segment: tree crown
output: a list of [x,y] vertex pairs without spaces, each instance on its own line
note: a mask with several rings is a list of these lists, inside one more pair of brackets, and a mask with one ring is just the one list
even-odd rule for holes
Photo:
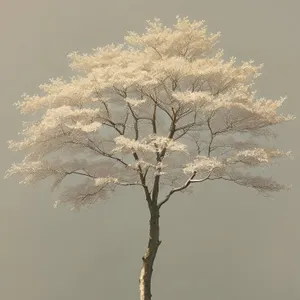
[[90,204],[106,196],[118,186],[141,186],[145,191],[149,201],[156,196],[155,192],[158,182],[166,186],[173,187],[169,194],[184,190],[192,183],[218,179],[228,180],[264,193],[281,190],[287,188],[273,179],[255,175],[252,168],[272,163],[275,159],[291,155],[273,148],[267,148],[260,145],[259,138],[272,136],[271,126],[294,119],[291,115],[285,116],[277,112],[285,99],[274,100],[255,97],[254,80],[259,76],[262,65],[255,66],[253,61],[236,64],[236,58],[223,59],[223,50],[215,48],[221,33],[209,34],[203,21],[198,22],[178,17],[173,28],[164,27],[158,18],[148,22],[145,33],[128,32],[124,44],[94,48],[92,54],[81,54],[74,52],[68,55],[71,60],[70,67],[79,74],[65,81],[61,78],[51,79],[49,83],[40,85],[41,95],[23,95],[23,101],[15,103],[22,113],[43,112],[40,121],[24,123],[22,141],[9,141],[9,147],[14,150],[26,150],[27,154],[21,163],[13,164],[6,176],[18,174],[23,176],[22,183],[30,184],[49,177],[54,177],[52,188],[58,187],[68,175],[81,176],[84,180],[82,184],[67,188],[61,195],[59,202],[71,204],[74,209]]

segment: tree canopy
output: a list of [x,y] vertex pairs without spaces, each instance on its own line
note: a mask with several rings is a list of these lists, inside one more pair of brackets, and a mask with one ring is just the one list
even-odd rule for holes
[[291,155],[288,153],[261,145],[261,137],[273,137],[272,126],[293,119],[291,115],[285,116],[277,112],[286,98],[275,100],[256,97],[256,92],[253,88],[255,79],[259,76],[262,65],[255,66],[253,61],[237,64],[234,56],[228,60],[223,59],[223,50],[216,48],[221,33],[208,34],[204,22],[191,21],[187,18],[177,17],[177,23],[171,28],[162,25],[159,19],[148,21],[146,31],[142,34],[129,32],[123,44],[94,48],[92,54],[69,53],[70,68],[78,74],[68,80],[59,77],[39,86],[42,93],[33,96],[23,95],[23,100],[15,103],[22,114],[42,112],[41,120],[24,123],[21,141],[9,141],[9,147],[14,150],[25,150],[27,154],[22,162],[13,164],[7,173],[7,177],[17,173],[22,176],[22,183],[30,184],[49,177],[53,178],[52,189],[57,188],[67,176],[81,176],[82,183],[65,189],[56,203],[66,203],[75,208],[92,204],[106,196],[117,187],[136,186],[155,196],[155,182],[170,188],[169,194],[160,202],[160,206],[166,202],[173,193],[186,190],[195,183],[207,180],[228,180],[240,185],[253,188],[264,194],[285,189],[285,185],[255,173],[254,168],[270,164],[276,159]]

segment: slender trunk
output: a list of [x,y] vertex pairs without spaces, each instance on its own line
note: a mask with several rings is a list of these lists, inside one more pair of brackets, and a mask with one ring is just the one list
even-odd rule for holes
[[142,259],[143,262],[139,280],[140,296],[140,300],[151,300],[152,295],[151,292],[151,282],[153,270],[153,266],[157,251],[161,242],[159,239],[159,210],[157,205],[153,205],[150,209],[149,233],[149,237],[147,250],[145,254]]

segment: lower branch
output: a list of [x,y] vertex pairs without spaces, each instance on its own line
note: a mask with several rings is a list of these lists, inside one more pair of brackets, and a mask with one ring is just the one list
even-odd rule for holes
[[180,187],[172,189],[167,195],[164,200],[163,200],[159,203],[158,204],[158,209],[160,209],[163,204],[164,204],[170,199],[171,195],[177,192],[181,191],[185,189],[192,183],[199,183],[204,181],[210,178],[212,171],[205,177],[201,179],[194,179],[194,178],[196,175],[197,174],[196,171],[194,171],[192,176],[187,180],[185,184]]

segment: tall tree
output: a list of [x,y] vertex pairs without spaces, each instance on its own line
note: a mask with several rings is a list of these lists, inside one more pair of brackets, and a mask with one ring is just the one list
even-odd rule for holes
[[[295,118],[276,113],[285,99],[273,100],[255,97],[254,79],[258,77],[262,65],[254,66],[253,61],[237,64],[235,58],[223,60],[223,50],[215,48],[221,33],[209,34],[203,21],[198,22],[178,17],[173,28],[164,27],[158,18],[148,22],[145,34],[129,32],[123,45],[111,45],[93,50],[92,54],[69,53],[71,69],[80,73],[68,81],[58,78],[40,86],[43,95],[24,95],[23,101],[16,103],[22,113],[33,113],[41,111],[42,115],[39,121],[24,124],[22,141],[9,141],[9,147],[14,150],[26,150],[27,154],[21,163],[14,164],[7,172],[6,178],[16,173],[23,176],[22,183],[30,184],[49,177],[53,178],[52,189],[58,187],[67,176],[82,177],[82,183],[65,189],[57,203],[71,204],[73,209],[92,204],[106,197],[116,188],[128,186],[142,189],[150,213],[149,226],[149,238],[146,252],[142,260],[142,269],[140,275],[140,300],[151,300],[151,283],[154,261],[161,243],[159,231],[160,210],[176,193],[187,191],[197,184],[210,180],[227,180],[242,186],[253,188],[264,195],[286,189],[285,185],[278,183],[271,178],[263,177],[255,173],[256,167],[264,167],[277,159],[291,155],[275,148],[263,147],[260,143],[262,137],[273,137],[272,126]],[[161,187],[167,188],[167,193],[161,196]]]

